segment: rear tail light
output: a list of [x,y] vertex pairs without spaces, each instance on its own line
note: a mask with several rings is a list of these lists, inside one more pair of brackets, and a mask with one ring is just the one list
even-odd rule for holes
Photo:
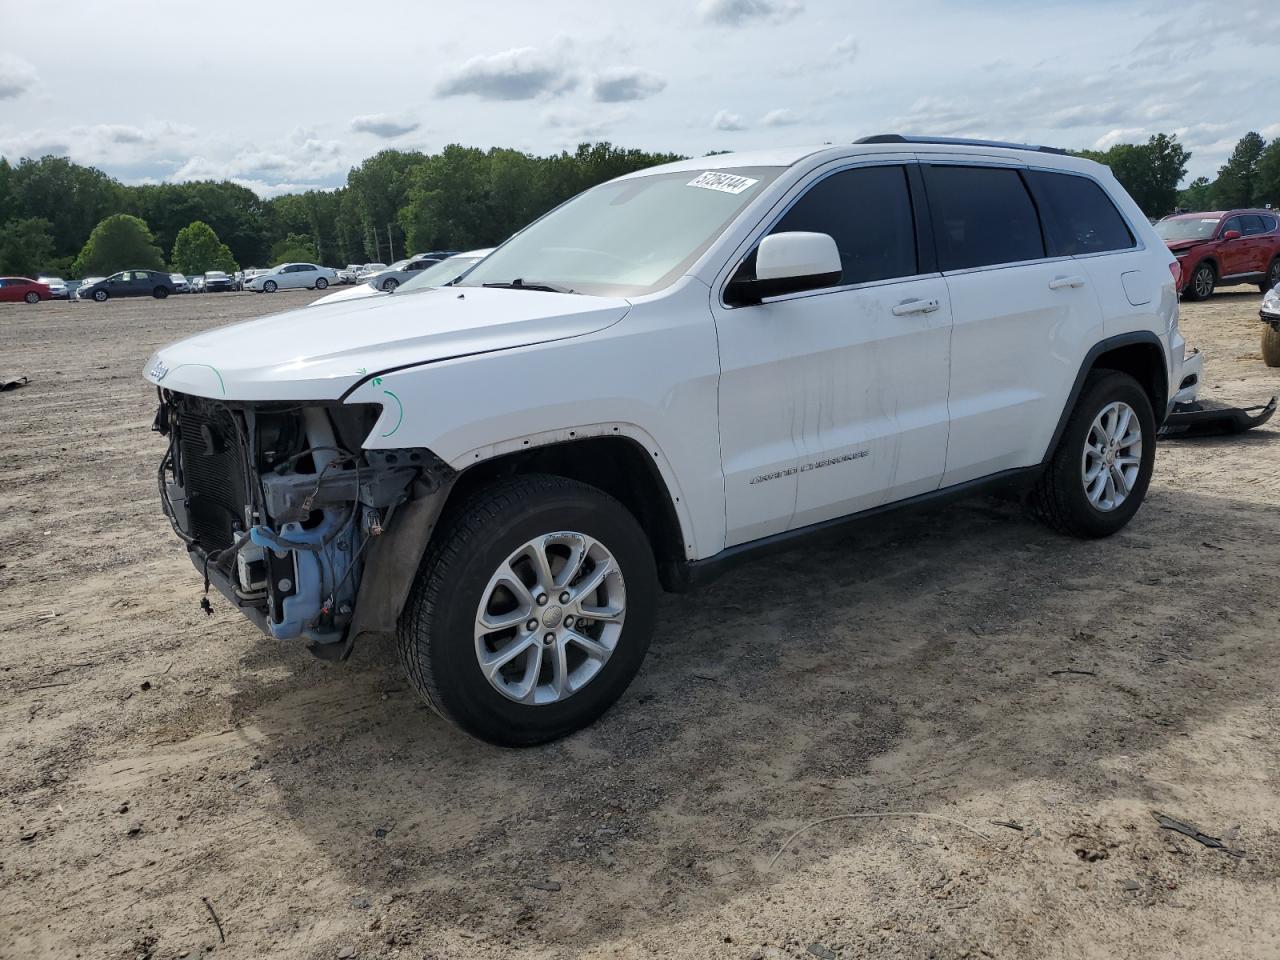
[[1176,260],[1169,264],[1169,267],[1174,283],[1176,289],[1181,287],[1181,264]]

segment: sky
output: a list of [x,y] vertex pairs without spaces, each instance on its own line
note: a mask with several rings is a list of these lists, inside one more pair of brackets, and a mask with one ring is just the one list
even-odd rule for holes
[[1192,153],[1188,178],[1214,175],[1244,132],[1280,137],[1273,0],[891,0],[544,0],[521,2],[220,0],[212,4],[173,0],[0,0],[0,154],[10,159],[54,153],[100,168],[128,184],[228,177],[266,196],[343,184],[350,167],[383,148],[437,150],[449,143],[555,153],[587,140],[685,154],[850,140],[883,132],[985,137],[1077,148],[1145,140],[1152,132],[1174,132]]

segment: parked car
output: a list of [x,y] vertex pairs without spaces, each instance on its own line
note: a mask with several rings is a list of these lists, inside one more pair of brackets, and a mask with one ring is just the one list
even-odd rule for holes
[[279,289],[300,288],[323,290],[336,280],[336,272],[331,268],[323,267],[308,263],[291,263],[280,265],[254,277],[246,283],[245,288],[252,291],[272,293]]
[[1280,367],[1280,283],[1266,291],[1260,310],[1260,317],[1264,325],[1263,329],[1261,350],[1265,364],[1269,367]]
[[[161,503],[199,570],[271,637],[304,640],[315,654],[340,661],[364,634],[398,630],[398,651],[410,682],[435,710],[478,738],[523,746],[562,736],[594,720],[618,698],[641,666],[655,623],[657,591],[692,588],[749,557],[803,544],[896,506],[917,506],[996,489],[1027,489],[1035,512],[1058,531],[1090,539],[1120,531],[1140,508],[1153,471],[1156,433],[1183,378],[1175,260],[1106,166],[1044,148],[885,135],[846,145],[710,156],[644,169],[587,190],[516,234],[451,286],[223,326],[156,352],[144,372],[161,393],[156,427],[170,439],[161,467]],[[760,596],[761,615],[810,616],[822,597]]]
[[357,276],[363,269],[363,265],[357,264],[349,264],[337,272],[338,282],[342,284],[353,284],[357,282]]
[[46,285],[49,289],[51,299],[70,299],[70,291],[66,282],[62,278],[41,276],[36,279],[36,282]]
[[192,277],[189,282],[190,292],[195,293],[201,293],[205,292],[204,275],[198,275]]
[[357,282],[364,282],[369,276],[386,269],[388,265],[384,263],[368,263],[359,268],[356,272],[356,278]]
[[83,283],[78,293],[79,299],[93,299],[99,303],[115,297],[152,296],[161,300],[176,291],[170,274],[152,270],[126,270],[114,274],[87,287]]
[[172,282],[172,288],[174,293],[188,293],[192,290],[191,285],[187,277],[180,273],[173,273],[169,275]]
[[237,289],[244,290],[248,290],[250,282],[256,277],[269,272],[265,269],[251,268],[237,274],[239,285]]
[[1218,284],[1257,283],[1264,293],[1280,282],[1280,224],[1274,211],[1255,209],[1181,214],[1165,218],[1155,225],[1156,232],[1178,259],[1181,272],[1181,293],[1190,300],[1207,300]]
[[88,293],[97,284],[103,281],[104,277],[94,277],[83,278],[79,283],[74,293],[74,300],[88,299]]
[[49,287],[44,283],[24,277],[0,277],[0,302],[24,302],[32,304],[51,299],[51,293]]
[[204,292],[228,292],[234,290],[234,282],[229,275],[221,271],[206,271],[202,278],[202,288]]
[[427,289],[452,283],[478,262],[490,253],[492,249],[483,249],[453,255],[413,274],[411,279],[391,290],[382,289],[372,281],[328,294],[312,302],[309,306],[385,296],[393,292],[403,294],[419,289]]
[[453,255],[453,251],[420,254],[400,261],[382,270],[364,276],[364,282],[388,292],[394,291],[397,287],[414,277],[418,272],[426,269]]

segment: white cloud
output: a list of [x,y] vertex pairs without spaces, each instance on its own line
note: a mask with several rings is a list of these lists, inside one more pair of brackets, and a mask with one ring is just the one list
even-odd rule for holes
[[420,126],[419,122],[399,120],[387,114],[373,114],[353,117],[350,125],[351,131],[367,133],[383,138],[390,139],[399,137],[417,130]]
[[768,111],[759,122],[761,126],[770,127],[777,127],[794,125],[803,122],[801,117],[794,111],[784,108]]
[[605,135],[622,123],[633,119],[634,115],[630,109],[615,109],[607,111],[596,110],[586,111],[576,108],[556,108],[544,112],[542,118],[545,126],[562,133],[566,139],[562,142],[576,143],[586,139]]
[[34,67],[28,62],[10,54],[0,54],[0,100],[14,99],[32,90],[38,84],[38,75]]
[[655,95],[663,90],[667,85],[665,79],[654,73],[637,68],[617,67],[603,70],[593,78],[591,84],[591,95],[594,100],[602,102],[619,102],[641,100]]
[[804,8],[800,0],[701,0],[698,6],[698,15],[705,22],[734,27],[760,22],[780,23],[797,16]]
[[715,114],[711,121],[711,127],[714,129],[733,132],[746,130],[747,128],[740,115],[722,109]]
[[857,58],[859,51],[859,44],[852,34],[837,41],[832,45],[829,55],[829,60],[834,63],[851,63]]
[[553,96],[565,93],[576,86],[578,80],[561,57],[545,54],[532,47],[521,47],[486,56],[472,57],[450,72],[437,86],[437,93],[442,96],[472,95],[489,100],[527,100],[542,96]]

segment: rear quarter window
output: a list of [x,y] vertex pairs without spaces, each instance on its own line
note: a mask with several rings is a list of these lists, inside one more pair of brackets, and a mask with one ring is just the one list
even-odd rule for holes
[[1104,189],[1092,179],[1076,175],[1043,171],[1028,171],[1027,175],[1044,223],[1049,256],[1069,256],[1102,253],[1132,249],[1136,244],[1134,236],[1113,202]]
[[940,270],[950,271],[1040,259],[1045,256],[1045,246],[1036,208],[1018,171],[1010,168],[926,165],[924,171]]

